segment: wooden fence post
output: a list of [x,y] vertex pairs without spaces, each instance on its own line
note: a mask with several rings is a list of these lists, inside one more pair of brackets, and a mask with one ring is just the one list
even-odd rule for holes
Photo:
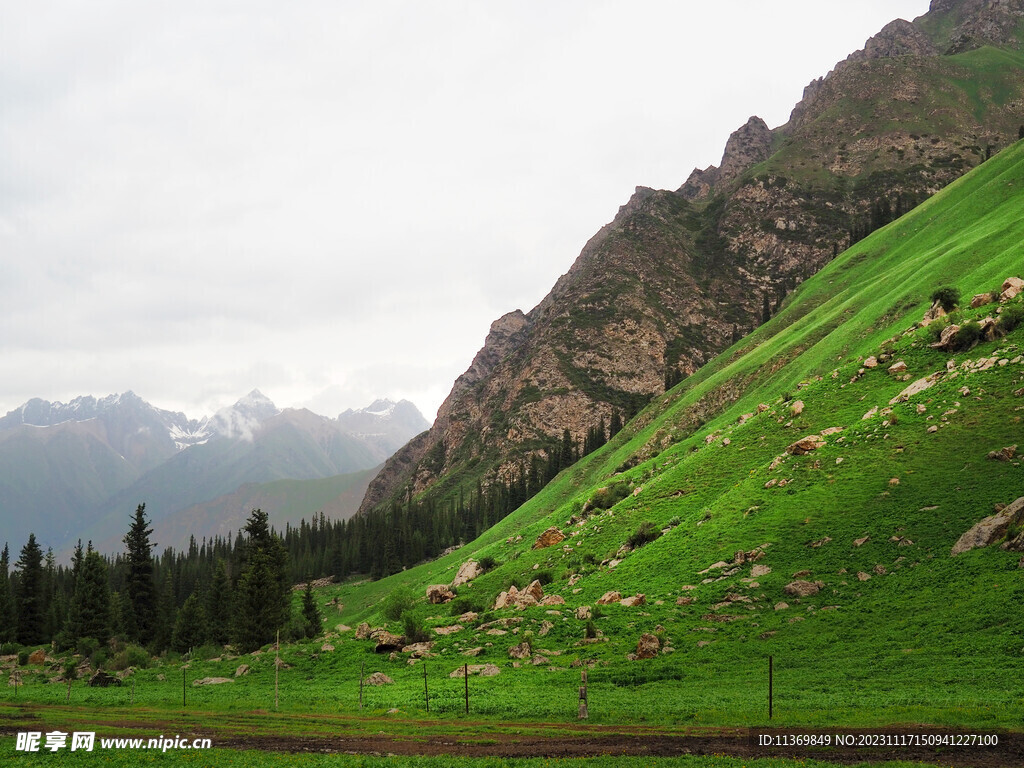
[[279,672],[280,666],[279,649],[280,633],[278,629],[277,634],[277,639],[275,647],[275,711],[278,711],[279,701]]
[[363,704],[363,682],[365,674],[365,661],[361,663],[359,687],[359,708],[361,711]]
[[429,698],[427,676],[426,662],[424,660],[423,666],[424,688],[425,700],[426,712],[429,713]]
[[773,716],[773,656],[769,655],[768,694],[768,715],[770,721]]
[[578,719],[588,719],[588,696],[587,691],[588,675],[585,669],[581,671],[581,684],[579,688],[579,702]]
[[465,712],[468,716],[469,712],[469,696],[468,673],[468,664],[464,664],[465,697]]
[[183,685],[182,689],[183,697],[183,708],[187,707],[186,706],[186,668],[183,664],[183,670],[182,668],[183,676]]
[[134,706],[134,699],[135,681],[134,674],[133,674],[131,682],[130,705]]

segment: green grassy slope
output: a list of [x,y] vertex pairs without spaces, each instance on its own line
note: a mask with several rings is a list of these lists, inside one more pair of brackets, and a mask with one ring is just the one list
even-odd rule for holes
[[[860,243],[801,286],[777,317],[649,407],[612,444],[560,476],[546,490],[476,541],[449,556],[385,580],[341,589],[347,623],[376,618],[375,607],[388,592],[406,586],[421,595],[427,584],[450,581],[460,562],[487,554],[504,564],[460,592],[468,600],[487,605],[510,581],[526,582],[535,566],[553,572],[548,591],[563,595],[571,606],[593,604],[604,591],[641,592],[665,604],[637,609],[606,608],[615,639],[596,653],[629,676],[674,680],[703,672],[711,679],[728,669],[759,669],[765,656],[776,651],[786,664],[809,665],[834,684],[863,678],[867,705],[894,703],[904,682],[911,702],[954,702],[961,693],[977,705],[1022,707],[1022,687],[1003,673],[1024,650],[1024,620],[1019,609],[1024,583],[1015,555],[978,550],[951,561],[948,547],[972,524],[1024,492],[1020,467],[985,459],[986,452],[1021,441],[1020,362],[957,374],[894,409],[896,423],[883,427],[884,416],[861,419],[873,407],[883,408],[907,385],[877,367],[851,383],[864,356],[886,352],[905,361],[914,379],[945,369],[951,355],[928,348],[928,330],[907,332],[922,315],[936,286],[952,283],[966,296],[997,288],[1005,277],[1024,273],[1024,144],[1016,144],[936,196],[911,214]],[[529,549],[536,536],[551,524],[570,531],[566,524],[598,487],[615,481],[640,491],[575,529],[570,551]],[[773,569],[754,589],[741,581],[749,565],[734,577],[704,585],[699,570],[765,543],[772,544],[762,562]],[[650,662],[624,662],[639,634],[661,625],[678,653]],[[628,555],[613,569],[592,564],[611,558],[643,521],[665,526],[676,516],[680,522],[658,540]],[[791,441],[833,425],[845,429],[810,457],[788,457],[773,471],[768,468]],[[1020,329],[1003,340],[985,343],[955,360],[1015,359],[1022,341]],[[821,593],[795,606],[782,589],[800,569],[826,584]],[[741,590],[758,602],[723,611],[744,616],[733,622],[705,621],[710,606]],[[556,619],[561,644],[582,636],[583,621]],[[805,402],[803,414],[791,419],[784,393]],[[762,402],[771,408],[740,425],[736,419]],[[695,605],[675,608],[676,597],[694,594]],[[888,539],[902,535],[915,543],[901,548]],[[582,575],[574,595],[567,582],[571,574]],[[534,607],[524,614],[544,621],[544,609]],[[641,463],[615,478],[616,470],[639,459]],[[833,541],[816,549],[806,545],[827,536]],[[991,306],[966,313],[979,318],[994,310]],[[792,607],[775,612],[771,606],[786,599]],[[958,686],[941,690],[938,680],[953,680]],[[792,481],[765,489],[770,479]],[[507,663],[504,651],[487,651]],[[870,535],[862,548],[851,543]]]
[[[907,216],[859,243],[800,286],[775,318],[646,408],[609,444],[566,471],[517,511],[460,551],[377,582],[350,582],[318,593],[327,606],[327,639],[285,647],[280,689],[284,711],[355,711],[359,673],[385,672],[395,683],[364,690],[364,713],[423,711],[423,663],[430,677],[431,716],[449,717],[463,708],[463,681],[449,676],[464,663],[497,665],[499,675],[471,679],[473,715],[510,719],[574,719],[581,665],[589,668],[591,721],[745,724],[766,723],[767,657],[775,658],[775,723],[798,725],[925,723],[1019,728],[1024,711],[1024,685],[1016,671],[1024,650],[1024,573],[1015,554],[994,547],[949,558],[950,547],[967,527],[1024,493],[1020,463],[988,460],[987,452],[1023,442],[1024,327],[956,356],[930,348],[931,330],[916,327],[936,286],[954,284],[965,297],[997,288],[1006,276],[1024,275],[1024,149],[1023,141],[1002,152]],[[225,685],[197,688],[191,700],[197,709],[266,709],[275,684],[272,652],[248,657],[190,661],[188,676],[232,676],[239,663],[250,664],[250,674]],[[412,664],[406,654],[376,655],[373,641],[352,638],[360,620],[383,626],[382,600],[404,589],[417,601],[411,614],[433,637],[432,658]],[[544,593],[561,595],[567,604],[492,611],[497,592],[540,576],[550,579]],[[488,555],[500,565],[463,587],[451,605],[425,605],[426,586],[451,582],[460,563]],[[163,667],[137,672],[139,705],[174,707],[182,675]],[[58,702],[65,692],[32,672],[20,697]],[[627,660],[642,633],[655,633],[671,650],[648,660]],[[786,455],[789,443],[836,426],[823,447],[805,456]],[[798,572],[822,585],[819,593],[798,599],[784,591]],[[644,606],[596,606],[609,590],[647,596]],[[913,380],[941,372],[933,386],[894,406],[889,403]],[[77,695],[87,704],[122,703],[125,691],[86,689]],[[622,546],[647,521],[664,534],[631,552]],[[609,509],[583,515],[584,507],[610,485],[622,498]],[[557,546],[532,550],[536,537],[551,525],[570,535]],[[582,605],[593,609],[597,642],[583,643],[587,621],[575,617]],[[763,550],[756,563],[733,565],[736,551]],[[516,662],[507,651],[527,640],[532,657]],[[911,379],[901,381],[886,369],[902,360]],[[860,371],[868,355],[890,356],[876,368]],[[994,313],[990,305],[961,313],[964,320]]]

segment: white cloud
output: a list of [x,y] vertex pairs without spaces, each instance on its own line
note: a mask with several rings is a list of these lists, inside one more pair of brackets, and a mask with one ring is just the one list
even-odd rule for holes
[[160,406],[209,413],[258,385],[282,407],[318,402],[335,410],[364,405],[377,395],[409,396],[429,417],[480,346],[492,319],[514,308],[530,309],[637,185],[677,188],[693,167],[717,163],[729,132],[757,113],[773,126],[783,122],[809,80],[824,73],[897,14],[910,18],[928,9],[926,0],[875,0],[856,5],[795,0],[770,4],[744,0],[701,6],[676,2],[522,2],[513,4],[360,2],[106,3],[39,2],[6,8],[0,37],[0,251],[0,412],[36,395],[54,400],[131,389]]

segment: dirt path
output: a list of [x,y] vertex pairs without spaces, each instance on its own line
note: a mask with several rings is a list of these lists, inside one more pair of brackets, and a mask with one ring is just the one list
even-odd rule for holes
[[[906,761],[930,763],[959,768],[1007,768],[1024,766],[1024,733],[999,733],[999,744],[995,746],[895,746],[915,736],[963,736],[965,732],[935,728],[834,729],[830,731],[745,729],[716,729],[697,734],[663,733],[653,729],[642,735],[596,733],[586,736],[517,735],[491,732],[476,739],[427,734],[418,738],[385,736],[306,737],[270,736],[218,739],[217,746],[290,752],[343,753],[386,755],[538,757],[557,758],[625,755],[658,757],[712,754],[746,758],[813,758],[843,763]],[[811,733],[834,738],[839,734],[853,737],[854,746],[830,747],[774,746],[797,736]],[[857,746],[864,736],[882,742],[881,746]],[[761,736],[771,739],[768,746],[760,744]]]
[[[903,761],[964,768],[1008,768],[1024,766],[1024,732],[968,730],[916,725],[867,728],[807,729],[779,728],[679,727],[632,724],[530,723],[458,720],[408,720],[325,714],[273,714],[261,712],[176,713],[165,711],[88,711],[77,708],[27,704],[3,707],[0,737],[13,737],[18,731],[66,727],[70,719],[78,728],[94,730],[99,734],[153,737],[159,732],[211,738],[214,747],[293,753],[337,753],[434,756],[582,758],[609,755],[664,757],[687,755],[722,755],[743,758],[813,758],[841,763]],[[937,737],[965,741],[974,734],[998,737],[998,745],[932,746],[920,742]],[[829,742],[829,746],[797,746],[810,735]],[[837,746],[838,738],[853,745]]]

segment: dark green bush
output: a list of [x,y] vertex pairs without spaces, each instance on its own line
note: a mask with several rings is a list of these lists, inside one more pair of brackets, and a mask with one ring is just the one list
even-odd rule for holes
[[62,674],[64,680],[69,681],[75,680],[78,676],[77,663],[74,659],[69,659],[64,663]]
[[598,636],[598,632],[596,626],[592,620],[588,620],[588,621],[585,627],[585,638],[595,638]]
[[396,621],[400,619],[403,613],[411,609],[415,603],[414,595],[407,589],[398,589],[389,593],[382,602],[382,611],[383,615],[387,620]]
[[16,643],[10,642],[0,644],[0,655],[10,655],[18,653],[19,647]]
[[939,303],[944,311],[950,312],[958,305],[960,297],[960,293],[957,288],[950,286],[944,286],[937,289],[932,293],[930,298],[933,303]]
[[426,630],[423,624],[423,618],[414,611],[408,611],[402,614],[403,633],[407,643],[415,643],[430,641],[430,634]]
[[492,570],[500,565],[492,556],[484,556],[477,562],[481,569],[485,572]]
[[537,570],[533,575],[533,579],[539,581],[542,586],[552,583],[554,580],[554,576],[552,571],[548,569]]
[[28,660],[30,653],[28,650],[20,650],[18,653],[18,666],[24,666],[28,664]]
[[956,333],[954,341],[954,346],[957,351],[964,351],[968,350],[981,340],[982,335],[982,331],[978,322],[974,321],[969,321],[961,326]]
[[628,496],[630,492],[630,488],[628,482],[617,482],[610,486],[598,489],[591,498],[590,502],[592,507],[596,509],[609,509],[620,501]]
[[[129,667],[140,668],[145,668],[149,666],[150,660],[149,654],[142,648],[136,645],[129,644],[121,651],[115,654],[110,664],[112,670],[122,670]],[[215,653],[206,658],[211,658],[217,654]],[[193,658],[198,657],[194,653]],[[200,652],[205,649],[199,649]]]
[[660,528],[653,523],[648,521],[643,523],[628,539],[628,544],[634,549],[641,547],[659,538],[662,534]]
[[472,597],[467,596],[463,597],[457,597],[448,604],[451,616],[459,616],[468,612],[482,613],[488,608],[482,596],[478,596]]
[[1024,323],[1024,305],[1019,304],[1005,306],[1000,316],[997,327],[998,331],[1004,335],[1011,332]]

